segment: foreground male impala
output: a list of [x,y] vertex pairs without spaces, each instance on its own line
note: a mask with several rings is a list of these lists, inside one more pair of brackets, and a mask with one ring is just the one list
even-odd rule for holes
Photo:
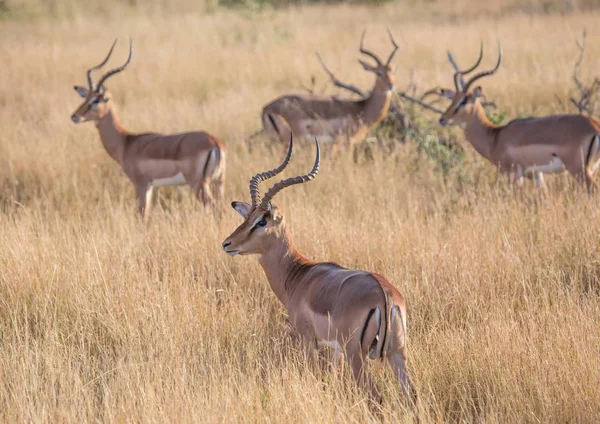
[[382,400],[365,366],[366,357],[378,360],[388,360],[404,392],[414,400],[414,391],[405,367],[406,359],[406,311],[404,298],[393,285],[380,275],[358,270],[347,269],[333,263],[312,262],[296,249],[282,212],[270,202],[278,192],[287,187],[312,180],[317,174],[320,162],[319,143],[315,140],[317,151],[314,166],[308,174],[282,180],[269,189],[262,200],[259,191],[259,184],[283,171],[291,158],[293,141],[291,137],[287,156],[278,168],[258,174],[250,180],[251,204],[243,202],[233,202],[232,206],[245,220],[223,243],[223,250],[231,256],[257,254],[273,292],[287,308],[290,321],[302,337],[307,352],[312,354],[320,347],[333,348],[335,360],[343,353],[347,359],[358,382],[369,391],[378,402]]
[[363,139],[371,128],[377,124],[386,116],[389,109],[394,86],[391,62],[398,48],[391,34],[388,30],[393,49],[385,63],[376,55],[363,47],[365,32],[362,33],[359,52],[375,60],[375,66],[359,60],[364,69],[375,74],[376,78],[374,86],[370,94],[364,98],[357,101],[312,95],[289,95],[283,96],[266,105],[263,109],[262,116],[263,126],[268,136],[274,141],[278,140],[284,144],[290,137],[291,131],[297,137],[310,141],[314,137],[319,137],[320,141],[333,142],[343,142],[351,145]]
[[485,76],[492,75],[499,69],[502,59],[502,51],[500,47],[497,64],[493,69],[477,73],[465,83],[462,76],[472,71],[479,65],[482,57],[482,49],[475,65],[466,70],[457,70],[454,75],[455,90],[442,90],[443,94],[451,100],[451,104],[439,120],[441,125],[456,123],[462,125],[467,139],[479,153],[508,175],[513,177],[515,182],[520,183],[523,177],[532,178],[538,187],[543,187],[543,173],[557,173],[566,170],[580,182],[585,183],[589,193],[594,184],[593,177],[600,164],[600,123],[593,118],[580,115],[556,115],[539,118],[517,119],[501,126],[492,124],[488,119],[481,103],[482,90],[479,86],[472,88],[474,83]]
[[225,146],[220,140],[205,132],[192,132],[170,135],[151,133],[131,134],[121,124],[109,92],[105,88],[104,83],[112,76],[124,71],[131,61],[133,51],[131,40],[128,58],[124,65],[108,72],[101,77],[97,84],[93,83],[92,72],[99,69],[108,62],[116,43],[116,39],[105,59],[98,65],[87,70],[88,88],[75,85],[75,89],[84,100],[71,117],[74,123],[94,121],[105,149],[112,158],[120,164],[124,172],[134,184],[141,214],[148,220],[154,187],[190,184],[198,198],[206,205],[214,202],[214,197],[222,198],[225,172]]

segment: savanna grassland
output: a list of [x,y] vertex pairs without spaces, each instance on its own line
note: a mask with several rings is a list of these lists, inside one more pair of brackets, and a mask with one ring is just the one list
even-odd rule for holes
[[[248,143],[247,136],[260,128],[260,108],[279,94],[302,91],[315,76],[317,90],[334,93],[313,54],[317,49],[337,76],[368,90],[373,78],[357,65],[359,33],[367,27],[367,46],[384,56],[390,51],[385,26],[389,26],[402,46],[395,59],[397,86],[406,87],[412,70],[421,88],[451,84],[451,69],[444,54],[449,47],[463,65],[475,59],[480,39],[485,44],[485,66],[494,64],[498,39],[506,56],[499,74],[481,81],[485,91],[507,118],[563,111],[554,97],[566,98],[572,85],[570,75],[577,53],[574,42],[585,26],[589,40],[581,79],[590,80],[600,70],[600,9],[574,3],[570,13],[561,13],[562,2],[482,2],[474,1],[391,2],[377,7],[340,5],[258,10],[179,1],[121,2],[0,2],[0,358],[0,422],[369,422],[403,422],[417,419],[404,408],[401,392],[387,367],[375,372],[385,400],[378,414],[347,373],[306,367],[298,342],[255,257],[230,258],[221,251],[221,242],[241,221],[228,202],[248,199],[247,184],[252,174],[277,164],[284,150],[259,137]],[[600,415],[600,195],[589,196],[566,175],[548,177],[548,196],[539,202],[530,183],[517,198],[492,166],[478,157],[459,131],[437,128],[432,114],[415,110],[421,133],[390,149],[370,145],[368,155],[325,157],[315,182],[283,191],[277,198],[301,251],[310,257],[385,274],[408,299],[410,373],[421,398],[416,413],[421,422],[597,422]],[[187,189],[162,189],[148,227],[138,219],[132,186],[103,149],[93,124],[72,125],[69,116],[81,101],[71,86],[85,83],[85,70],[100,61],[116,36],[121,40],[110,64],[119,65],[126,58],[126,37],[133,37],[135,53],[131,68],[107,82],[124,125],[130,130],[172,132],[202,128],[222,138],[229,148],[226,194],[218,219],[193,199]],[[442,139],[458,140],[462,159],[441,164],[444,155],[431,153]],[[314,158],[313,146],[298,147],[287,175],[306,170]]]

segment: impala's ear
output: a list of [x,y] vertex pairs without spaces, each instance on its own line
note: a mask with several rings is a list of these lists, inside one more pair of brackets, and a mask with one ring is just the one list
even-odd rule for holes
[[100,92],[102,100],[102,101],[107,102],[111,99],[111,94],[102,87],[101,86]]
[[86,98],[88,94],[88,89],[84,88],[86,87],[78,86],[74,86],[74,88],[82,98]]
[[481,86],[478,86],[473,89],[472,93],[474,97],[474,98],[478,98],[483,96],[483,92]]
[[363,61],[359,59],[358,60],[358,61],[366,71],[375,72],[376,70],[376,68],[375,68]]
[[440,94],[444,97],[448,99],[453,99],[453,98],[455,95],[456,94],[454,90],[441,88],[443,89],[440,90]]
[[249,214],[252,209],[252,205],[248,204],[250,203],[234,201],[231,205],[243,218],[247,218]]

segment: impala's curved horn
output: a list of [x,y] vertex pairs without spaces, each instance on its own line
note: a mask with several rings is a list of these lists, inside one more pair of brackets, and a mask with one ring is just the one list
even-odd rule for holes
[[483,42],[481,42],[480,47],[479,56],[474,65],[464,70],[461,71],[453,57],[452,53],[448,50],[447,53],[448,59],[455,70],[454,78],[455,88],[457,92],[462,91],[466,85],[463,79],[463,76],[475,70],[480,64],[482,60],[483,56]]
[[483,77],[495,74],[498,70],[502,62],[503,54],[502,48],[500,43],[498,43],[498,58],[497,63],[494,68],[489,70],[478,73],[468,80],[463,91],[466,92],[472,85],[475,82]]
[[366,33],[366,28],[361,35],[360,47],[359,49],[360,53],[364,54],[374,59],[379,67],[383,66],[381,60],[372,52],[364,48],[364,40]]
[[278,167],[268,171],[257,174],[251,178],[250,183],[250,193],[253,207],[256,207],[261,200],[259,188],[259,184],[264,181],[277,175],[283,171],[287,166],[290,160],[292,154],[293,146],[293,132],[290,135],[290,140],[287,155],[283,161]]
[[386,66],[389,66],[391,62],[399,47],[397,43],[395,41],[391,31],[388,26],[387,30],[390,38],[390,40],[394,48],[390,54],[386,62]]
[[261,203],[261,207],[266,209],[268,207],[269,203],[278,192],[285,188],[290,186],[307,182],[315,178],[319,170],[320,162],[320,148],[319,143],[317,138],[315,136],[316,152],[316,156],[314,164],[312,170],[307,174],[299,176],[288,178],[277,183],[270,188],[265,195]]
[[98,70],[104,66],[108,61],[111,56],[118,39],[115,39],[107,55],[103,61],[99,64],[87,70],[87,78],[89,87],[89,91],[93,91],[94,87],[92,76],[92,72]]
[[132,39],[130,39],[129,54],[127,59],[125,63],[121,66],[110,71],[103,75],[97,85],[97,88],[99,88],[104,84],[106,80],[115,75],[121,72],[127,68],[131,61],[133,53],[133,50]]

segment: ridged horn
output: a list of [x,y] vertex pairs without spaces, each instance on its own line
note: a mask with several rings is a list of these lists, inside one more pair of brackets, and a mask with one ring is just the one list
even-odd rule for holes
[[293,134],[290,134],[290,140],[287,154],[284,160],[278,167],[268,171],[257,174],[251,178],[249,187],[252,204],[255,208],[261,200],[259,186],[260,183],[277,175],[285,169],[289,162],[292,154],[293,146]]
[[319,170],[320,162],[320,148],[319,143],[317,138],[315,136],[316,152],[316,156],[314,164],[312,170],[307,174],[299,176],[288,178],[277,183],[270,188],[265,195],[260,206],[265,209],[268,207],[269,203],[277,193],[285,188],[290,186],[307,182],[315,178]]
[[104,66],[108,61],[111,56],[115,46],[117,42],[117,39],[115,39],[107,55],[103,61],[99,64],[87,70],[87,76],[89,88],[90,92],[91,91],[95,88],[94,87],[92,76],[92,72],[98,70]]

